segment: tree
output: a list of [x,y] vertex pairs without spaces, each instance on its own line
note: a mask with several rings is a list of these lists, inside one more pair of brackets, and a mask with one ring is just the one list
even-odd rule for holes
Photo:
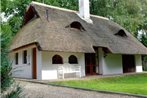
[[4,12],[5,13],[5,17],[11,17],[7,20],[8,24],[14,29],[10,29],[12,30],[12,35],[14,36],[20,28],[22,24],[23,20],[24,13],[26,8],[30,1],[31,3],[31,0],[21,0],[23,1],[15,0],[3,0],[1,1],[3,5],[2,5],[1,9],[3,13]]
[[[1,97],[4,98],[20,98],[21,89],[20,86],[16,85],[15,87],[14,85],[15,83],[11,75],[12,67],[10,62],[8,58],[8,47],[11,40],[12,35],[10,34],[12,34],[11,30],[12,32],[11,28],[12,29],[10,25],[7,23],[2,23],[1,26],[1,34],[0,32],[1,38],[1,64],[0,68],[1,78],[1,93],[2,91]],[[10,87],[14,87],[11,92],[7,93],[3,93],[6,92],[7,92],[7,90],[9,90]]]
[[1,61],[1,66],[0,70],[1,74],[1,88],[2,92],[6,90],[11,85],[13,81],[11,75],[11,68],[12,70],[11,66],[8,65],[10,65],[8,59],[8,50],[7,46],[8,48],[8,43],[10,42],[11,36],[11,25],[10,27],[7,23],[3,23],[1,26],[2,31],[1,32],[1,58],[2,56]]
[[[91,10],[92,8],[91,13],[93,14],[100,15],[106,17],[107,17],[112,20],[116,22],[127,29],[130,32],[136,37],[138,36],[138,31],[144,29],[143,27],[145,24],[145,20],[146,20],[144,16],[144,13],[146,13],[147,8],[144,7],[146,4],[147,0],[143,0],[141,3],[140,0],[91,0]],[[142,6],[143,4],[144,6]]]

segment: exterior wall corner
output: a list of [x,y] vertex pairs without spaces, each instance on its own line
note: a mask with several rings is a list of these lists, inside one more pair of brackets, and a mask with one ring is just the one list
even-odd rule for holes
[[143,72],[142,66],[142,62],[141,55],[135,55],[135,62],[136,68],[136,72]]

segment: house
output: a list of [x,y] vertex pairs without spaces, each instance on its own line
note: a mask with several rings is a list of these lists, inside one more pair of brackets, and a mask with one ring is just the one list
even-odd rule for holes
[[81,77],[89,75],[106,75],[121,74],[131,72],[142,72],[142,65],[141,54],[147,54],[147,48],[144,46],[127,31],[127,30],[116,23],[106,18],[89,14],[89,0],[79,0],[79,12],[52,6],[36,2],[32,2],[25,13],[24,18],[24,22],[23,26],[16,35],[13,40],[10,47],[11,52],[10,57],[13,63],[12,65],[15,70],[12,75],[15,77],[27,78],[31,78],[40,80],[51,79],[60,79],[77,77]]

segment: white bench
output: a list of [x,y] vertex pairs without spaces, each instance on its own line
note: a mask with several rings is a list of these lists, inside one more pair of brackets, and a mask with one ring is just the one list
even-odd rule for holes
[[59,80],[60,78],[64,79],[65,78],[65,74],[70,74],[74,73],[77,75],[75,76],[81,77],[81,66],[76,65],[72,65],[64,66],[59,65],[58,68],[58,76]]

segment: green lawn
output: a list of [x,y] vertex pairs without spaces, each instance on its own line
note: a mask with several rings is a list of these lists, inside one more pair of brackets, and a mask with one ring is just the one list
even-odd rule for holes
[[136,94],[147,95],[147,73],[143,73],[141,74],[127,75],[123,76],[109,77],[100,78],[92,79],[86,80],[88,79],[82,80],[70,80],[66,81],[52,82],[52,84],[54,84],[68,86],[76,87],[85,88],[97,90],[102,90],[118,92],[123,92],[127,93]]

